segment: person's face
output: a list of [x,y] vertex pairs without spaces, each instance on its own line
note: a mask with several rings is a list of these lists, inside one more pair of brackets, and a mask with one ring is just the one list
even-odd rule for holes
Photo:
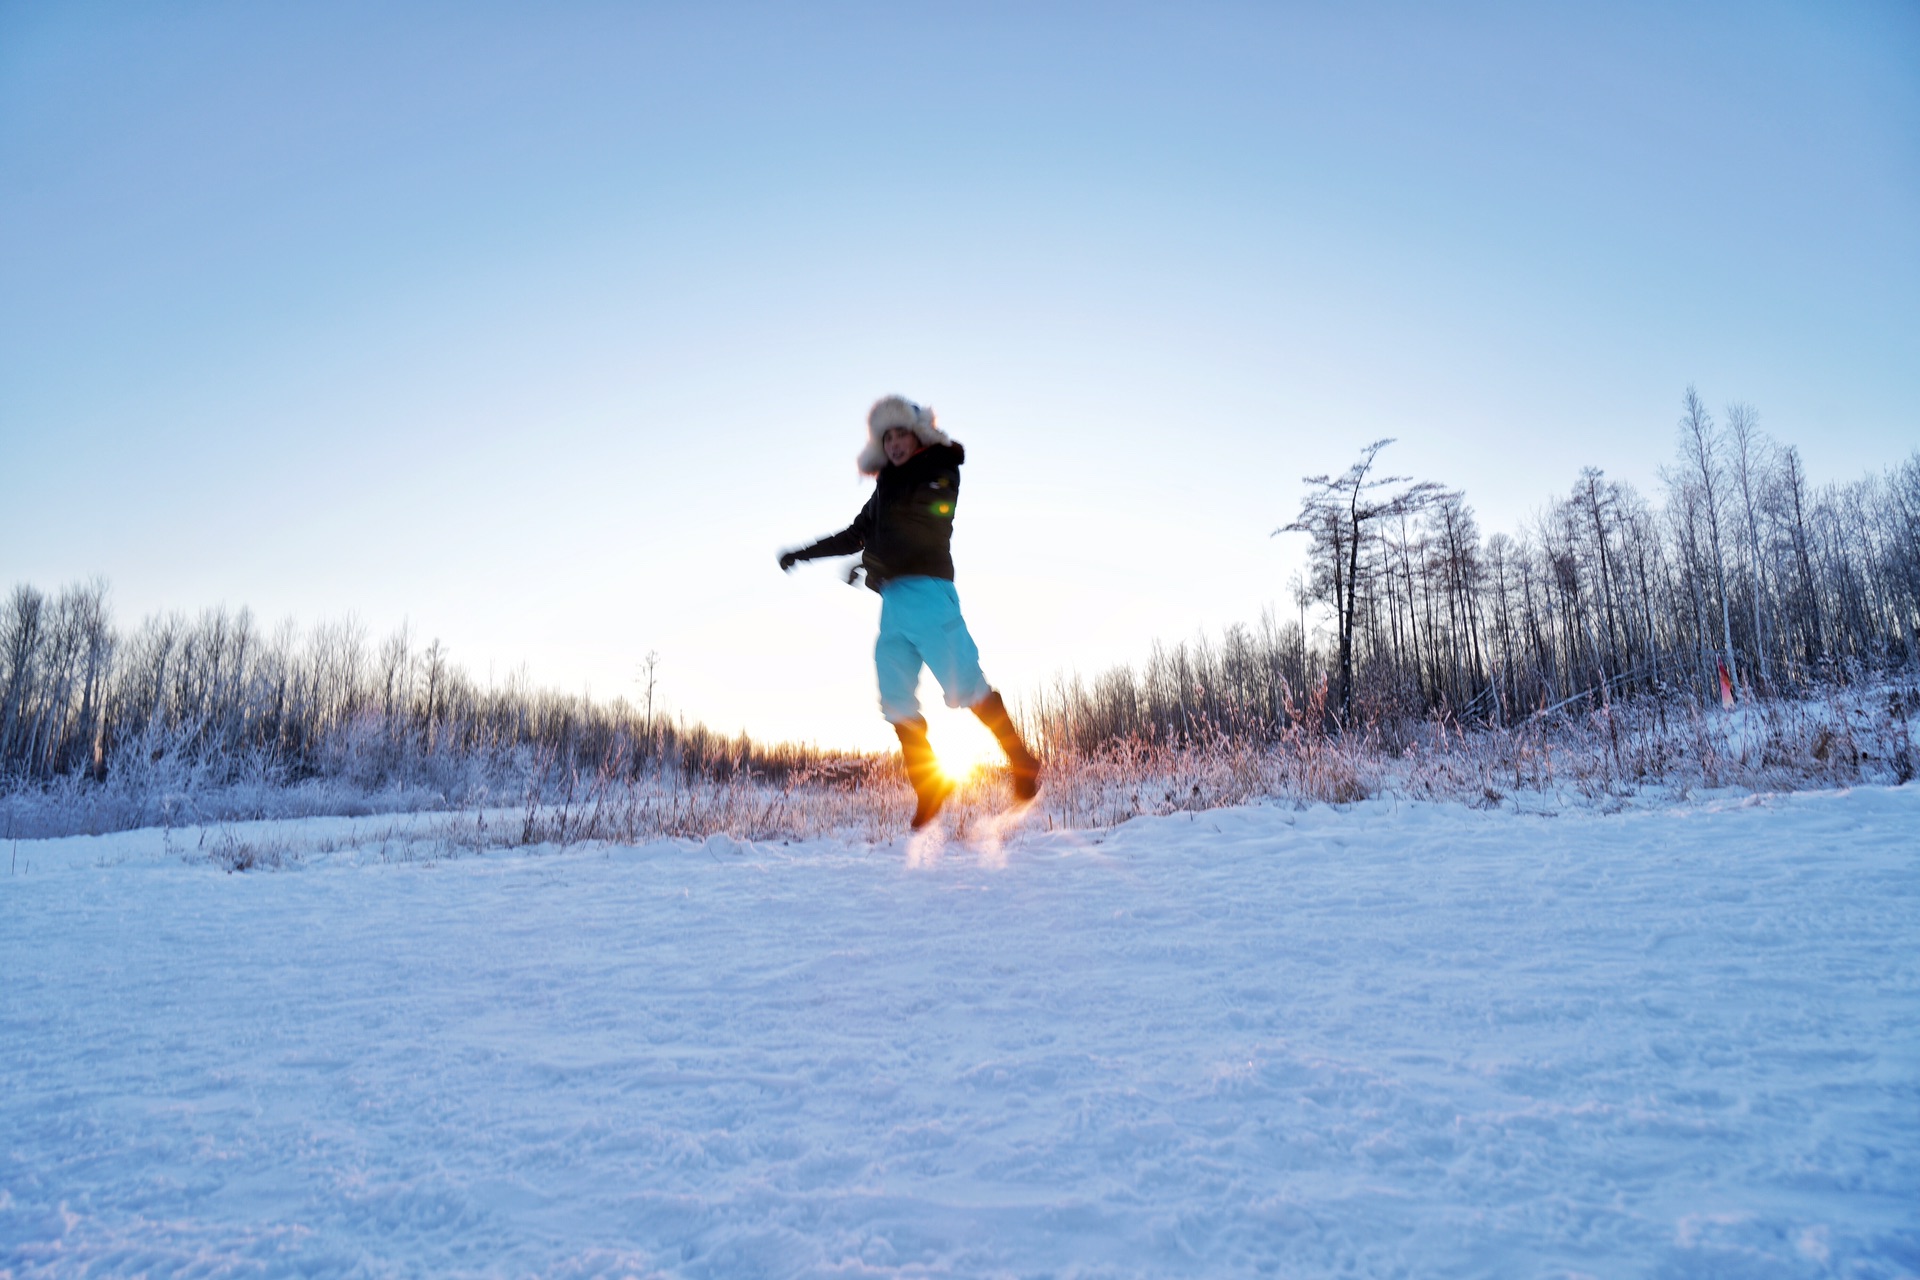
[[883,449],[889,462],[897,467],[918,453],[922,447],[918,439],[910,429],[902,427],[891,427],[883,434],[882,441]]

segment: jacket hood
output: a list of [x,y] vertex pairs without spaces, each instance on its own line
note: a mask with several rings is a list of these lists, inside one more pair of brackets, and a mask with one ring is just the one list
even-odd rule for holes
[[888,463],[881,440],[887,430],[897,427],[910,429],[923,446],[952,445],[952,440],[938,427],[933,409],[898,395],[889,395],[877,401],[868,414],[869,438],[857,457],[857,464],[862,475],[876,475]]

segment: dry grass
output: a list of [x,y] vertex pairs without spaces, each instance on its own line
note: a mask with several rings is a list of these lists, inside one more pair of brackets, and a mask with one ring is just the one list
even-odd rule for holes
[[1583,714],[1530,721],[1516,728],[1463,732],[1433,723],[1403,754],[1393,781],[1410,796],[1492,805],[1517,795],[1614,808],[1650,791],[1659,800],[1683,800],[1698,791],[1728,788],[1757,792],[1780,792],[1870,783],[1905,784],[1916,772],[1910,720],[1920,711],[1920,689],[1910,680],[1835,690],[1820,698],[1761,702],[1728,712],[1695,704],[1617,703]]
[[[1730,712],[1684,704],[1616,703],[1588,713],[1536,718],[1514,728],[1464,730],[1439,719],[1329,737],[1297,727],[1272,743],[1221,736],[1176,746],[1124,740],[1094,751],[1049,753],[1042,796],[1024,823],[1029,828],[1107,828],[1136,816],[1204,809],[1259,800],[1299,805],[1353,803],[1377,794],[1542,812],[1682,801],[1703,790],[1787,791],[1874,782],[1901,784],[1915,776],[1911,721],[1920,711],[1920,686],[1910,679],[1833,691],[1821,698],[1755,704]],[[432,861],[501,848],[720,836],[759,841],[834,838],[876,843],[904,835],[913,800],[897,759],[838,759],[779,785],[762,779],[688,780],[674,773],[640,779],[531,770],[517,805],[495,793],[456,810],[391,819],[378,833],[318,846],[313,853],[351,847],[387,860]],[[305,856],[278,838],[242,836],[215,826],[182,854],[233,871],[283,867]],[[1005,770],[986,770],[965,781],[950,802],[947,823],[957,835],[992,831],[1012,802]]]

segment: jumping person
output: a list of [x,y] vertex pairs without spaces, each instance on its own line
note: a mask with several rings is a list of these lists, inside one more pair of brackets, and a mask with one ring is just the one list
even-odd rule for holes
[[912,827],[918,830],[936,815],[955,785],[938,771],[915,691],[922,664],[932,670],[950,708],[968,707],[995,736],[1007,758],[1016,797],[1024,803],[1038,794],[1040,767],[1012,723],[1000,694],[989,685],[980,668],[977,648],[961,615],[950,545],[965,449],[939,429],[932,410],[897,395],[876,401],[868,416],[869,440],[856,459],[861,472],[877,479],[873,493],[848,528],[801,548],[782,552],[777,563],[788,572],[797,561],[861,553],[860,563],[847,575],[850,583],[860,577],[883,598],[875,652],[881,711],[896,731],[917,801]]

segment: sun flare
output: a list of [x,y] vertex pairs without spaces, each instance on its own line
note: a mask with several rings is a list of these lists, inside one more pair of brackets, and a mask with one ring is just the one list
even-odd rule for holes
[[964,782],[980,769],[1002,763],[1004,758],[999,746],[989,731],[968,712],[950,713],[929,717],[929,740],[942,773],[956,783]]

